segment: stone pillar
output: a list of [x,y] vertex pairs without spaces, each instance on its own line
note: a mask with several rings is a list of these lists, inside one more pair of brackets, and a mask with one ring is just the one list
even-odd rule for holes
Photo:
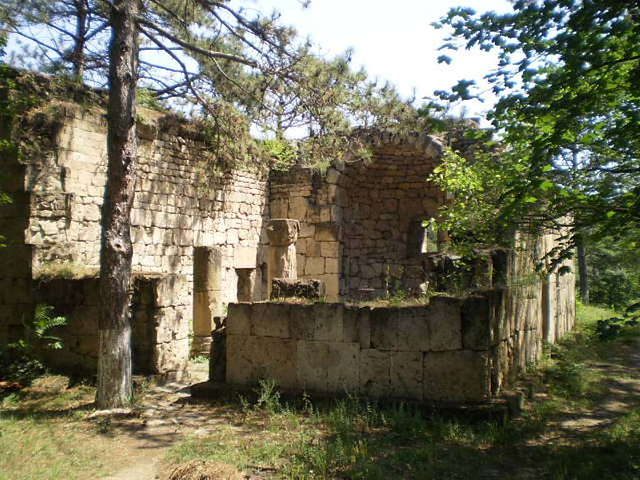
[[193,354],[208,354],[213,326],[213,317],[222,314],[222,281],[221,277],[222,271],[222,253],[219,249],[207,247],[194,247],[194,273],[193,336],[194,334],[192,349]]
[[267,233],[270,245],[268,276],[268,298],[270,298],[271,290],[271,285],[273,278],[296,279],[297,275],[296,250],[295,245],[299,231],[299,221],[292,219],[271,219],[267,227]]
[[238,302],[251,302],[253,298],[254,285],[255,281],[255,269],[251,268],[237,268],[236,273],[238,278],[237,287],[237,298]]

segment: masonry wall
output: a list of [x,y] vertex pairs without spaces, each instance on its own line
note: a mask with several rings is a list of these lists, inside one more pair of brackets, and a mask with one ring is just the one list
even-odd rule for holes
[[[180,276],[184,278],[184,290],[179,304],[181,325],[178,336],[172,339],[176,359],[184,360],[183,350],[193,329],[194,295],[194,248],[205,248],[213,251],[217,260],[216,284],[208,290],[207,314],[199,330],[204,341],[210,338],[212,315],[221,315],[225,304],[237,300],[238,278],[237,269],[254,270],[256,300],[262,297],[261,267],[267,260],[262,220],[267,216],[267,181],[265,172],[258,170],[221,173],[216,167],[210,169],[201,161],[212,156],[191,126],[168,120],[157,112],[141,111],[139,126],[139,155],[135,199],[131,219],[134,274],[146,276]],[[12,196],[13,204],[0,207],[0,232],[7,237],[7,247],[0,250],[3,268],[0,274],[0,342],[15,340],[22,332],[21,321],[31,317],[40,295],[34,280],[41,278],[89,278],[97,274],[99,267],[101,209],[106,179],[106,122],[103,111],[70,104],[50,103],[44,111],[22,118],[20,128],[36,137],[31,142],[34,146],[20,156],[3,151],[0,189]],[[92,335],[83,335],[72,341],[86,341],[81,353],[98,352]],[[170,356],[159,352],[164,359],[149,370],[175,371]],[[97,323],[90,322],[79,329],[97,334]],[[160,348],[166,341],[150,341],[146,350]],[[4,135],[8,135],[8,123],[3,123]]]
[[493,383],[495,377],[508,375],[516,366],[517,351],[507,351],[503,358],[498,353],[500,343],[518,336],[499,315],[503,292],[492,292],[488,295],[461,299],[450,297],[434,297],[427,306],[374,308],[320,303],[313,305],[262,303],[230,305],[227,321],[227,382],[238,384],[252,384],[263,378],[275,379],[281,388],[314,392],[358,393],[366,396],[452,402],[485,400],[497,392],[500,386]]
[[[189,355],[189,329],[190,304],[186,278],[178,274],[159,277],[136,277],[133,282],[132,318],[133,364],[134,373],[156,375],[166,380],[180,379],[184,374]],[[91,374],[96,372],[99,342],[98,323],[100,305],[99,282],[97,278],[78,279],[50,279],[38,281],[34,287],[34,301],[54,307],[53,315],[64,315],[68,321],[65,327],[57,327],[51,333],[63,339],[63,348],[49,353],[49,365],[84,374]]]
[[575,318],[574,273],[560,275],[557,270],[546,276],[536,270],[537,262],[558,243],[557,234],[548,234],[538,238],[520,235],[514,250],[498,252],[487,266],[491,288],[471,290],[459,297],[434,295],[425,306],[375,308],[341,303],[294,304],[280,303],[230,304],[227,320],[226,381],[246,385],[267,378],[274,379],[284,389],[337,393],[350,392],[376,397],[396,397],[439,402],[464,402],[485,400],[507,388],[526,367],[540,359],[544,340],[555,342],[573,328]]
[[425,181],[441,156],[440,145],[433,138],[398,138],[383,136],[374,140],[371,160],[342,163],[338,162],[323,174],[302,168],[295,168],[287,172],[272,172],[270,179],[270,210],[272,218],[292,218],[300,221],[300,234],[296,243],[298,272],[299,278],[316,278],[326,281],[328,298],[336,299],[340,296],[356,299],[364,296],[382,296],[391,284],[401,282],[400,288],[409,290],[417,288],[424,278],[420,244],[414,252],[408,247],[412,242],[412,232],[422,234],[422,221],[432,218],[444,200],[441,192],[434,185]]
[[[193,276],[193,246],[219,247],[223,255],[224,283],[228,302],[235,298],[234,250],[239,247],[257,247],[261,241],[262,220],[266,212],[266,180],[263,174],[237,171],[224,175],[214,183],[207,185],[206,168],[198,164],[203,147],[198,142],[171,132],[163,132],[160,118],[155,118],[138,127],[140,141],[135,198],[131,219],[131,231],[134,248],[133,269],[142,273],[169,273]],[[28,182],[33,199],[26,243],[34,248],[34,273],[51,262],[69,262],[88,268],[99,268],[101,209],[106,179],[106,122],[100,111],[88,111],[72,106],[61,110],[65,122],[59,134],[57,154],[44,165],[35,161],[29,165]],[[46,170],[46,182],[29,180],[45,176],[41,172]]]

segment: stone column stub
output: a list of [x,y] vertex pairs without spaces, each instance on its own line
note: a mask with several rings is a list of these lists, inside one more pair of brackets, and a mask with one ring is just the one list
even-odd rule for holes
[[266,230],[270,246],[270,251],[268,267],[268,299],[271,295],[271,285],[273,278],[280,278],[293,280],[297,279],[297,271],[296,250],[295,243],[298,237],[300,228],[299,221],[294,219],[272,219],[268,222]]

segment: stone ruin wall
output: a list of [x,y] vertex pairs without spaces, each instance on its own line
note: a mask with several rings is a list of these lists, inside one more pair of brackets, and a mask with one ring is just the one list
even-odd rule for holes
[[410,250],[412,231],[420,230],[422,221],[432,218],[444,200],[443,195],[434,185],[426,182],[440,155],[440,146],[433,140],[419,140],[404,144],[407,139],[390,139],[383,139],[374,147],[371,160],[335,164],[324,175],[305,168],[295,168],[287,172],[272,172],[269,198],[272,218],[290,218],[300,221],[300,232],[296,244],[298,277],[304,279],[318,278],[326,282],[327,298],[333,300],[343,297],[357,299],[363,296],[376,297],[384,295],[391,283],[398,282],[401,289],[415,290],[423,280],[423,265],[421,253]]
[[341,265],[342,258],[341,226],[343,210],[345,206],[344,190],[338,185],[339,172],[331,167],[325,176],[306,168],[294,168],[285,172],[271,172],[269,196],[271,217],[275,219],[291,219],[299,221],[299,232],[295,244],[296,252],[297,276],[301,279],[319,279],[325,283],[325,292],[328,299],[337,300],[344,290]]
[[[187,137],[160,131],[157,119],[139,125],[139,161],[135,200],[132,214],[133,268],[135,274],[153,277],[164,276],[184,279],[163,290],[175,302],[170,312],[163,303],[155,305],[161,312],[155,325],[157,338],[149,343],[147,350],[171,351],[174,358],[158,353],[163,362],[140,360],[160,372],[176,369],[175,361],[186,362],[195,309],[205,313],[198,332],[206,342],[210,337],[212,315],[221,315],[225,304],[237,300],[238,269],[251,270],[255,296],[261,299],[261,264],[265,263],[263,221],[267,214],[266,192],[267,181],[265,172],[234,171],[222,177],[213,188],[199,187],[202,172],[198,164],[201,145]],[[106,123],[102,112],[71,105],[60,107],[57,121],[61,126],[50,150],[42,151],[41,158],[28,158],[22,161],[8,155],[1,159],[5,175],[0,186],[13,197],[13,204],[1,209],[1,231],[7,236],[8,246],[0,250],[4,267],[0,280],[0,341],[10,341],[20,334],[22,318],[30,316],[36,303],[56,300],[73,320],[72,356],[85,355],[90,364],[95,353],[97,334],[97,314],[81,301],[74,313],[58,294],[59,285],[48,292],[50,282],[33,281],[43,272],[52,272],[52,276],[94,276],[99,268],[100,234],[100,216],[106,178]],[[198,294],[194,293],[194,252],[199,249],[215,258],[215,273]],[[80,285],[83,281],[68,280],[69,285]]]
[[505,281],[501,286],[469,292],[462,296],[432,296],[427,305],[402,307],[372,307],[338,303],[297,304],[293,303],[243,303],[230,305],[227,320],[226,361],[226,382],[248,386],[262,379],[273,379],[285,390],[328,393],[356,393],[368,396],[444,402],[482,401],[491,398],[510,386],[519,373],[541,358],[543,341],[555,342],[573,328],[575,318],[574,275],[553,273],[545,278],[534,273],[535,261],[530,252],[555,246],[556,240],[552,234],[537,239],[519,238],[519,249],[507,253],[505,269],[496,275]]

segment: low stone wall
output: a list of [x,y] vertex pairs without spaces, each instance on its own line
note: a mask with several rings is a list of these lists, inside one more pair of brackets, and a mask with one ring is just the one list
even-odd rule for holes
[[297,304],[277,303],[230,304],[227,320],[227,382],[235,384],[251,384],[266,378],[274,379],[284,389],[317,392],[351,392],[373,397],[406,398],[417,400],[451,402],[482,401],[495,394],[510,381],[521,368],[539,357],[542,336],[539,322],[519,323],[511,313],[515,300],[504,290],[494,290],[463,298],[435,296],[428,305],[409,307],[386,307],[374,308],[336,303]]
[[[134,295],[132,303],[132,344],[134,373],[159,375],[168,380],[181,378],[185,371],[189,356],[190,310],[185,277],[176,275],[157,277],[137,277],[134,282]],[[52,333],[63,338],[64,348],[51,354],[51,364],[69,371],[87,374],[96,373],[99,339],[98,323],[100,306],[99,279],[95,278],[79,279],[55,279],[39,281],[35,289],[35,297],[38,303],[53,305],[55,315],[65,315],[68,324]]]

